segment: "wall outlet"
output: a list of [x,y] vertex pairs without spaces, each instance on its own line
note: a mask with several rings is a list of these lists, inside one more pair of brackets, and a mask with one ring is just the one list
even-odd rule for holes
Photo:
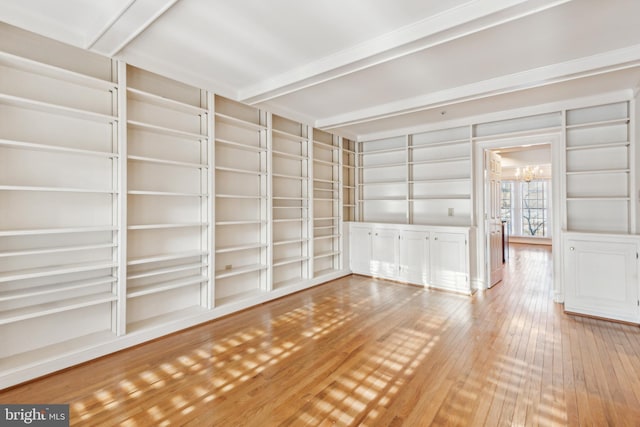
[[449,209],[448,207],[448,216],[454,216],[454,208],[450,207]]

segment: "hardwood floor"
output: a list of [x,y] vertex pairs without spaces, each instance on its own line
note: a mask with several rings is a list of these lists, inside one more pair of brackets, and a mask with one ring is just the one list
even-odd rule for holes
[[640,423],[640,327],[565,315],[561,305],[552,303],[551,280],[551,252],[544,246],[513,245],[503,282],[490,290],[468,297],[357,276],[345,278],[131,349],[1,392],[1,403],[69,403],[73,425],[160,426],[164,425],[229,426],[367,425],[372,426],[479,425],[538,425],[631,426]]

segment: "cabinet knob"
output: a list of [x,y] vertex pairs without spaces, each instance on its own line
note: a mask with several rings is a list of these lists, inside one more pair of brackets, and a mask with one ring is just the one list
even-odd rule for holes
[[570,247],[570,250],[573,251],[576,249],[574,247]]
[[378,233],[375,233],[375,236],[378,236]]
[[369,237],[372,233],[370,232],[368,232]]
[[434,237],[434,240],[438,240],[438,237]]

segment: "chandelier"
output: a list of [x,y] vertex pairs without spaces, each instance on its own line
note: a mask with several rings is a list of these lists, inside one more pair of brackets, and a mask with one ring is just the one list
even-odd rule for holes
[[526,166],[522,168],[517,168],[515,173],[516,179],[521,180],[525,182],[529,182],[537,178],[537,177],[541,172],[540,166]]

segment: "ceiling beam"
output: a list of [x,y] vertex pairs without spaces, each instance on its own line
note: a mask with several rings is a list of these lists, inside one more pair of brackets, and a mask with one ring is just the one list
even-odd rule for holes
[[463,102],[514,92],[576,79],[640,66],[640,44],[588,57],[587,57],[502,76],[474,83],[372,107],[324,118],[317,120],[315,126],[322,129],[329,129],[374,121],[380,119],[437,108],[441,108]]
[[179,0],[130,0],[122,9],[122,10],[88,41],[86,48],[110,57],[115,57],[130,43],[152,24],[156,21]]
[[239,90],[238,99],[247,103],[254,104],[266,101],[356,72],[490,28],[566,3],[572,0],[496,0],[488,1],[474,0],[460,6],[398,29],[298,68],[265,80],[255,85]]

